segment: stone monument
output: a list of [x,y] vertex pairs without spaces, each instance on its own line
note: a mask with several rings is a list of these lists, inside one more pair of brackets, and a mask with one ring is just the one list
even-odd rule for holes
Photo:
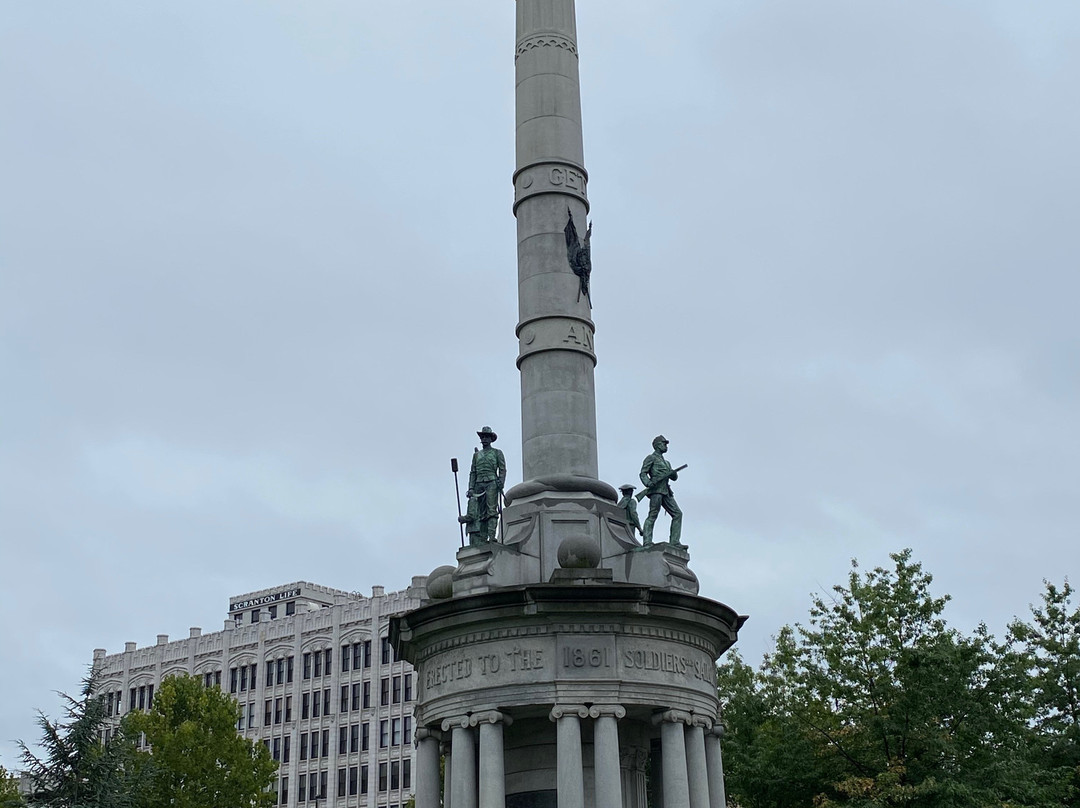
[[[577,233],[590,212],[583,155],[574,0],[517,0],[517,167],[513,176],[518,239],[519,339],[523,482],[507,490],[499,534],[459,549],[456,566],[438,567],[428,578],[427,603],[391,622],[391,637],[399,653],[418,669],[416,808],[720,808],[724,802],[715,662],[734,642],[745,618],[723,604],[698,596],[698,580],[689,567],[690,552],[674,532],[672,541],[642,545],[614,488],[598,478],[594,376],[596,358],[590,277],[592,267],[588,229],[583,241]],[[440,783],[440,756],[445,760],[445,781]]]

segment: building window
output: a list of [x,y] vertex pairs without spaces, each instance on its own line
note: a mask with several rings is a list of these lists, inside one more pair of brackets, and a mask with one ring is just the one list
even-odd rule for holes
[[340,756],[348,753],[348,735],[349,729],[346,725],[339,726],[339,732],[338,755]]
[[307,793],[306,789],[307,775],[301,773],[298,778],[298,802],[302,803],[307,801]]
[[362,655],[363,644],[359,642],[352,644],[352,656],[353,654],[352,666],[354,670],[360,670],[363,665],[363,653]]
[[390,789],[395,791],[400,789],[400,761],[393,761],[390,765]]
[[303,679],[308,681],[311,677],[311,652],[307,652],[303,654]]
[[381,662],[385,665],[391,663],[391,654],[392,650],[389,638],[381,638]]
[[310,716],[310,694],[304,693],[302,697],[301,719],[306,721]]
[[404,736],[403,742],[407,744],[411,743],[413,739],[412,724],[412,716],[407,716],[403,718]]
[[340,691],[340,699],[339,712],[344,714],[349,711],[349,685],[342,685]]
[[288,722],[292,721],[292,696],[285,696],[285,721]]
[[397,704],[401,703],[402,689],[402,676],[394,676],[392,679],[392,703]]
[[312,718],[319,718],[321,713],[320,711],[321,703],[319,690],[312,693]]
[[369,751],[369,723],[363,722],[361,729],[361,751]]
[[322,729],[322,757],[328,757],[330,754],[329,729]]
[[282,684],[284,681],[284,658],[280,658],[276,661],[277,675],[277,684]]
[[331,695],[332,691],[329,687],[323,690],[323,715],[330,715],[332,711],[331,708]]
[[274,724],[281,724],[283,716],[282,704],[283,700],[281,697],[275,698],[274,707]]
[[379,748],[385,748],[388,746],[389,736],[389,728],[388,721],[384,719],[380,721],[379,742]]
[[409,702],[413,700],[412,678],[412,674],[404,674],[404,701]]
[[253,609],[250,614],[250,621],[252,624],[260,622],[260,609]]
[[129,712],[136,710],[137,700],[137,688],[130,688]]
[[274,677],[275,667],[274,662],[271,660],[266,662],[265,680],[268,687],[274,686]]
[[274,761],[280,761],[281,749],[281,738],[276,736],[273,740],[273,746],[272,757]]
[[347,770],[344,768],[339,768],[337,776],[337,797],[342,798],[346,796],[347,792]]
[[248,727],[251,728],[255,727],[255,703],[253,702],[248,705],[248,714],[247,718],[248,722]]
[[390,677],[385,677],[381,679],[380,696],[380,706],[385,706],[389,704],[390,696]]
[[240,692],[244,692],[247,690],[248,676],[248,665],[244,665],[240,667]]
[[341,647],[341,672],[349,672],[351,657],[350,650],[350,646],[346,644]]
[[378,774],[378,791],[383,792],[387,791],[387,772],[388,766],[386,762],[379,763]]
[[328,771],[321,771],[319,777],[319,787],[318,798],[325,800],[326,796],[328,779]]
[[255,690],[256,686],[257,670],[257,664],[253,662],[250,666],[250,688]]
[[270,619],[276,619],[277,615],[277,605],[272,605],[268,607],[268,612]]
[[363,656],[364,660],[363,665],[364,668],[371,668],[371,641],[368,640],[363,642]]
[[317,679],[322,676],[322,669],[323,657],[322,653],[317,651],[313,653],[314,670],[313,675]]
[[310,733],[310,758],[314,760],[319,757],[319,745],[320,735],[318,731],[314,731]]
[[285,735],[283,739],[283,756],[282,763],[289,763],[290,759],[291,735]]
[[391,744],[394,746],[400,746],[402,741],[402,729],[401,718],[393,718],[391,724],[392,731],[391,740]]
[[299,760],[303,761],[307,759],[307,753],[308,733],[301,733],[299,737]]
[[324,652],[324,667],[327,675],[330,675],[332,668],[332,656],[333,648],[327,648]]
[[153,704],[154,692],[154,685],[150,684],[148,687],[148,692],[147,705],[148,709],[152,709]]
[[412,760],[406,757],[401,761],[402,767],[402,788],[406,790],[411,789],[411,766]]
[[288,801],[289,778],[286,776],[281,778],[280,805],[287,805]]
[[358,794],[358,767],[354,766],[349,768],[348,775],[348,796],[354,796]]
[[264,726],[268,726],[271,725],[272,715],[272,700],[266,699],[264,706]]
[[287,659],[287,673],[286,682],[291,684],[294,680],[294,657],[290,655]]
[[230,694],[236,694],[238,689],[238,669],[234,667],[230,669]]
[[145,700],[146,690],[145,686],[140,686],[138,689],[138,710],[145,710]]
[[[357,753],[359,750],[359,735],[360,725],[354,724],[349,727],[349,753]],[[365,730],[367,725],[364,724]]]
[[362,684],[362,705],[364,709],[368,709],[371,707],[370,688],[370,682],[365,680]]
[[360,709],[360,695],[361,683],[355,683],[351,685],[351,710],[356,711]]
[[286,616],[292,616],[295,612],[295,601],[290,601],[286,603],[285,612]]

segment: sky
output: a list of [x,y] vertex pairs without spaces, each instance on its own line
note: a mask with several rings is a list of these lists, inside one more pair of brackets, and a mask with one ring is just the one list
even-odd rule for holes
[[[16,739],[36,740],[35,710],[59,714],[57,691],[76,691],[94,651],[222,628],[230,596],[301,579],[348,590],[395,589],[453,559],[459,541],[449,457],[469,458],[481,425],[496,428],[515,484],[521,477],[513,188],[513,3],[224,0],[154,3],[3,0],[0,4],[0,509],[0,765],[17,766]],[[1073,0],[723,0],[578,0],[585,159],[590,178],[600,477],[613,485],[633,480],[655,434],[668,436],[671,461],[690,464],[675,487],[700,592],[749,615],[737,647],[757,662],[780,626],[805,620],[811,596],[844,581],[852,558],[869,569],[907,546],[952,599],[945,617],[963,632],[984,621],[996,635],[1040,597],[1044,580],[1080,579],[1080,279],[1080,5]]]

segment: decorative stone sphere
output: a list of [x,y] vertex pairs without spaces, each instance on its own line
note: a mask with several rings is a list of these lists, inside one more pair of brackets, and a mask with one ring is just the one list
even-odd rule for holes
[[452,566],[445,565],[436,568],[428,575],[427,584],[427,593],[429,598],[440,600],[452,597],[453,583],[452,577],[457,568]]
[[600,547],[591,538],[584,536],[566,538],[562,541],[557,550],[557,558],[561,567],[567,569],[589,569],[598,567],[601,560]]

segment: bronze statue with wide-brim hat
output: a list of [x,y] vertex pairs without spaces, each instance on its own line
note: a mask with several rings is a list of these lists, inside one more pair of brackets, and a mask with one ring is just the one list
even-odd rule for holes
[[501,499],[506,477],[506,462],[502,451],[491,446],[498,436],[490,426],[485,426],[477,432],[483,448],[474,450],[470,471],[467,494],[468,504],[466,516],[461,517],[470,538],[470,544],[474,545],[495,540],[500,510]]

